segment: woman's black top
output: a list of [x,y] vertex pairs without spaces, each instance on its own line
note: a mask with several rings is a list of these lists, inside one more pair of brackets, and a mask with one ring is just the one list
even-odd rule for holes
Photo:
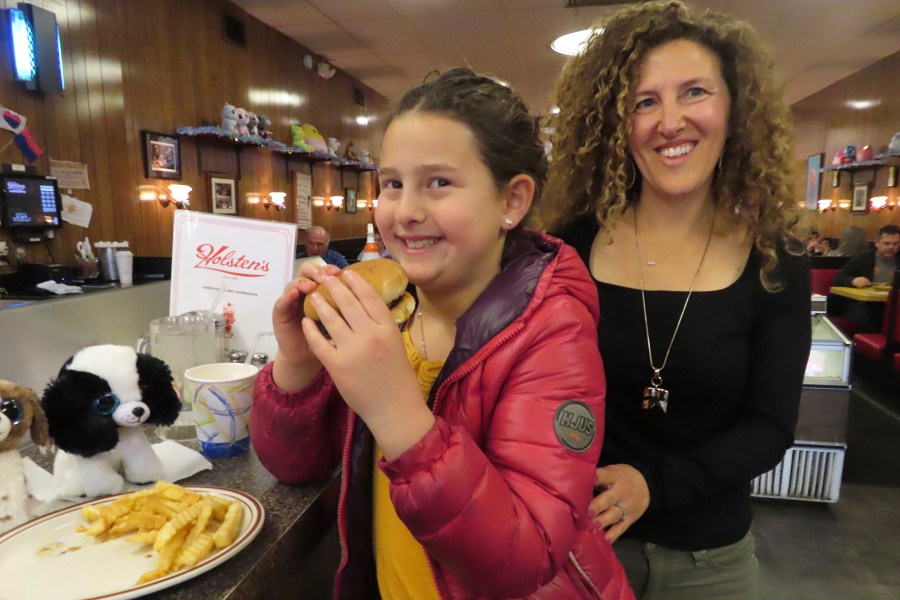
[[[670,394],[667,413],[641,409],[642,394],[651,377],[640,290],[597,282],[601,310],[598,336],[607,378],[606,434],[600,464],[629,463],[645,476],[650,492],[650,508],[624,535],[678,549],[695,550],[718,547],[739,541],[751,528],[750,481],[775,466],[792,443],[802,383],[811,342],[809,269],[805,258],[780,253],[779,263],[785,289],[774,294],[766,291],[759,280],[759,256],[754,249],[739,279],[724,289],[693,293],[661,378]],[[650,291],[645,292],[654,363],[661,364],[688,292]],[[598,225],[586,219],[566,229],[559,237],[576,248],[587,266]]]

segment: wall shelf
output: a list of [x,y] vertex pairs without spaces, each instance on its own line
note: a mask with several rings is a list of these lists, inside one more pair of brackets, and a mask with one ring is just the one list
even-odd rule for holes
[[278,141],[255,136],[237,136],[224,129],[213,126],[201,126],[197,127],[179,127],[176,131],[179,136],[208,140],[223,144],[232,146],[238,155],[244,149],[250,147],[264,148],[276,153],[295,158],[311,163],[326,163],[340,168],[358,172],[377,171],[377,166],[367,163],[342,157],[332,154],[319,151],[307,152],[297,147],[288,145]]

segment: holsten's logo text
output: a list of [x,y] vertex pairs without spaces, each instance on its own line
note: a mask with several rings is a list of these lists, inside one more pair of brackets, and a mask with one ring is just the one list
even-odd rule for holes
[[227,245],[216,248],[211,244],[202,244],[197,247],[197,255],[198,261],[195,268],[221,272],[241,277],[263,277],[269,273],[269,262],[264,260],[254,260],[229,248]]

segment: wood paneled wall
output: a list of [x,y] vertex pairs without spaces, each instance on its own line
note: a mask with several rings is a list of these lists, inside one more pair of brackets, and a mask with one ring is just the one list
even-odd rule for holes
[[[72,265],[75,242],[87,235],[93,240],[128,240],[137,256],[171,256],[173,207],[138,201],[138,186],[149,184],[164,188],[170,181],[144,179],[141,130],[174,134],[177,127],[219,123],[224,101],[270,117],[275,139],[290,143],[290,123],[313,122],[324,136],[352,141],[377,157],[388,104],[383,97],[340,71],[328,81],[302,66],[307,49],[223,0],[30,0],[56,14],[61,31],[66,87],[63,96],[29,91],[13,80],[9,57],[0,58],[0,104],[27,116],[30,131],[45,153],[35,164],[41,174],[49,174],[49,158],[87,164],[91,190],[73,190],[71,195],[92,205],[94,214],[87,230],[67,223],[48,245],[55,261]],[[251,146],[237,152],[227,145],[181,137],[182,182],[192,187],[191,210],[211,211],[208,173],[240,175],[238,216],[292,222],[296,217],[292,189],[293,171],[310,172],[311,166],[302,160]],[[362,236],[372,213],[365,209],[354,215],[315,207],[313,220],[329,229],[334,239]],[[245,202],[244,193],[277,191],[288,191],[289,209],[279,212]],[[246,24],[246,49],[223,39],[222,17],[227,13]],[[326,186],[340,183],[338,171],[319,166],[312,168],[315,194],[324,193]],[[374,195],[374,173],[359,175],[359,196],[365,198]],[[28,260],[49,262],[48,250],[41,244],[27,245]],[[14,145],[0,153],[0,163],[23,163],[23,158]],[[346,172],[343,186],[357,187],[357,174]],[[364,91],[365,107],[354,102],[353,87]],[[369,126],[357,125],[356,116],[368,115]],[[0,240],[8,239],[6,230],[0,230]],[[15,6],[14,0],[6,0],[3,6]]]
[[[834,155],[848,144],[858,148],[871,145],[875,154],[885,151],[893,134],[900,131],[900,52],[893,54],[793,105],[796,133],[797,198],[801,205],[805,196],[805,169],[808,156],[820,152],[825,154],[825,164],[829,166]],[[856,183],[872,182],[872,196],[887,195],[889,203],[897,205],[892,209],[884,209],[863,214],[852,214],[847,208],[819,213],[809,211],[805,213],[805,223],[818,229],[825,236],[838,237],[847,225],[861,226],[873,240],[879,228],[888,223],[900,224],[900,187],[887,188],[887,168],[881,168],[876,172],[865,170],[856,172],[853,178]],[[832,188],[831,172],[823,174],[820,198],[849,201],[852,195],[850,173],[842,172],[840,176],[840,186]],[[851,100],[870,100],[877,104],[865,110],[854,109],[845,104]],[[892,163],[900,168],[900,160],[894,158]]]

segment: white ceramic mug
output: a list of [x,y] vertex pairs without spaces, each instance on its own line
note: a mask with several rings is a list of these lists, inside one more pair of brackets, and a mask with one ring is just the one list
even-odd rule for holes
[[202,454],[208,457],[217,458],[236,456],[249,449],[249,426],[253,389],[258,370],[256,366],[243,363],[213,363],[190,368],[185,372],[181,398],[191,404]]

